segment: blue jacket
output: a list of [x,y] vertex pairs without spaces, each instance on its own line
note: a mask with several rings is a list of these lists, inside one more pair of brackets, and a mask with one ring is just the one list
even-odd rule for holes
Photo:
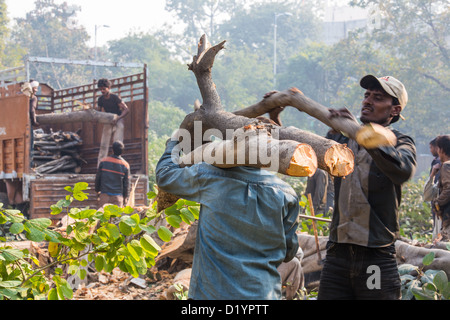
[[156,168],[156,178],[158,186],[163,190],[184,199],[199,202],[201,207],[189,294],[190,298],[197,300],[246,300],[281,299],[281,280],[277,268],[283,261],[288,262],[295,256],[299,246],[296,231],[298,225],[299,203],[297,195],[292,188],[273,174],[261,169],[246,167],[239,167],[228,169],[222,169],[203,163],[191,167],[181,168],[171,160],[171,153],[177,142],[170,141]]

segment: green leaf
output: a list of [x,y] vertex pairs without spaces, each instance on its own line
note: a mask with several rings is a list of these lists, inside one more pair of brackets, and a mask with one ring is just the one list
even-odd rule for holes
[[52,290],[51,288],[48,294],[48,300],[59,300],[58,297],[57,291],[56,288],[52,288]]
[[105,227],[108,231],[110,236],[111,237],[115,240],[119,238],[120,237],[120,233],[119,229],[116,225],[108,223]]
[[83,280],[86,278],[87,274],[87,273],[86,269],[79,269],[79,273],[78,271],[79,277],[82,281]]
[[13,223],[10,228],[10,232],[13,234],[20,234],[24,229],[24,225],[21,223]]
[[189,222],[193,222],[195,221],[195,217],[194,216],[188,208],[185,208],[181,209],[181,217],[185,219],[182,220],[189,224],[191,223]]
[[22,251],[15,249],[6,249],[2,251],[0,251],[0,256],[2,256],[6,262],[13,262],[23,258],[24,255]]
[[154,256],[156,256],[161,249],[161,247],[157,244],[153,238],[146,234],[140,239],[140,243],[143,249]]
[[62,285],[60,286],[63,296],[68,299],[72,299],[73,297],[73,290],[70,286],[69,284],[66,280],[62,279],[63,281]]
[[97,255],[97,257],[95,259],[95,267],[98,272],[102,271],[104,266],[105,260],[103,256],[101,255]]
[[165,208],[165,212],[166,216],[177,215],[181,214],[180,213],[178,209],[176,204],[166,209]]
[[132,234],[133,230],[133,228],[125,222],[121,221],[119,224],[119,229],[122,234],[126,236],[128,236]]
[[433,252],[431,252],[427,254],[423,259],[423,265],[426,266],[430,265],[433,261],[435,257],[435,253]]
[[69,213],[69,216],[74,219],[79,220],[88,219],[92,217],[96,214],[97,210],[93,209],[89,209],[81,210],[77,208],[72,208]]
[[22,282],[20,281],[10,280],[12,281],[0,281],[0,287],[3,288],[12,288],[20,286]]
[[165,242],[170,242],[171,238],[172,238],[173,234],[170,230],[163,226],[161,226],[158,230],[158,235],[162,241],[163,240]]
[[418,271],[419,268],[418,267],[411,264],[403,264],[398,266],[398,271],[400,275],[405,275],[410,273],[414,271]]
[[150,234],[154,233],[156,230],[156,228],[154,226],[150,225],[143,225],[141,224],[139,225],[141,229],[142,230]]
[[198,220],[199,218],[199,211],[200,213],[199,207],[190,207],[188,208],[191,213],[193,214],[194,218]]
[[138,251],[136,250],[135,246],[131,245],[131,243],[128,243],[127,246],[128,251],[133,259],[137,261],[140,261],[140,255]]
[[166,216],[166,220],[172,227],[176,228],[180,228],[180,223],[182,222],[182,218],[180,216],[176,215],[171,215],[167,217]]
[[51,215],[57,215],[61,213],[63,209],[62,208],[62,207],[55,205],[51,205],[50,207],[51,211]]
[[445,272],[441,270],[434,276],[433,282],[437,288],[440,292],[444,291],[448,285],[448,278]]

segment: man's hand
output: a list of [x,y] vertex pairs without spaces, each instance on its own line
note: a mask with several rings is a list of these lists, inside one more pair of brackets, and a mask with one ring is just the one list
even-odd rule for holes
[[346,108],[336,109],[330,109],[332,108],[328,109],[330,113],[329,114],[329,119],[340,117],[351,119],[356,121],[356,117]]
[[432,170],[430,174],[431,177],[435,176],[437,174],[441,167],[441,163],[436,163],[432,168]]
[[264,95],[264,99],[271,97],[273,94],[278,93],[278,91],[271,91],[269,92]]

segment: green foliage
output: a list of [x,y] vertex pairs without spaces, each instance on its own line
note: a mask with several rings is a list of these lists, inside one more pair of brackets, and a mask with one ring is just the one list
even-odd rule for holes
[[[299,226],[299,231],[309,233],[307,234],[314,235],[313,221],[309,219],[305,219],[301,218]],[[316,226],[317,230],[319,236],[329,236],[329,222],[321,221],[315,221]],[[300,206],[304,211],[306,215],[312,216],[311,209],[310,209],[312,204],[309,203],[309,201],[305,195],[301,195],[301,201],[299,202]],[[315,217],[320,218],[325,218],[324,214],[315,214]]]
[[431,242],[433,225],[430,205],[422,200],[423,193],[424,179],[422,178],[417,181],[410,181],[405,184],[402,189],[402,202],[399,209],[400,235],[405,237],[423,242]]
[[450,300],[450,283],[448,280],[447,274],[441,270],[435,270],[429,269],[424,272],[423,270],[425,266],[430,266],[435,257],[434,252],[431,252],[422,259],[423,266],[419,267],[409,264],[403,264],[399,266],[399,272],[402,284],[402,300],[410,300],[414,299],[419,300]]
[[[25,232],[27,239],[41,243],[48,243],[48,250],[54,261],[42,267],[37,259],[27,250],[19,250],[9,246],[0,246],[0,299],[13,300],[29,299],[36,300],[64,300],[73,298],[73,290],[66,279],[67,275],[76,275],[82,280],[87,276],[85,268],[91,262],[97,271],[112,272],[116,267],[136,278],[147,273],[148,269],[155,264],[155,259],[161,249],[153,237],[157,236],[165,242],[169,242],[174,234],[165,226],[155,227],[164,218],[173,228],[179,228],[181,221],[190,224],[198,218],[199,204],[184,200],[180,200],[172,207],[161,213],[156,212],[156,201],[145,214],[137,213],[131,207],[121,208],[115,205],[106,206],[103,211],[88,208],[77,208],[71,207],[74,201],[83,201],[87,199],[87,183],[82,182],[64,189],[70,193],[56,204],[51,206],[51,212],[54,216],[65,212],[74,221],[67,226],[64,234],[52,229],[51,219],[36,219],[28,220],[17,210],[0,210],[0,224],[11,223],[10,232],[16,233]],[[153,191],[148,194],[149,199],[154,199],[156,195]],[[7,240],[2,238],[2,242]]]

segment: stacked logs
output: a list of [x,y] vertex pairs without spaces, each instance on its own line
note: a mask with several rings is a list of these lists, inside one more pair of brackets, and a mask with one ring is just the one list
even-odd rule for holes
[[81,164],[87,162],[80,157],[80,147],[82,144],[82,140],[78,133],[61,131],[46,133],[42,130],[35,130],[34,135],[34,141],[32,154],[33,164],[33,170],[38,174],[74,173],[81,173]]

